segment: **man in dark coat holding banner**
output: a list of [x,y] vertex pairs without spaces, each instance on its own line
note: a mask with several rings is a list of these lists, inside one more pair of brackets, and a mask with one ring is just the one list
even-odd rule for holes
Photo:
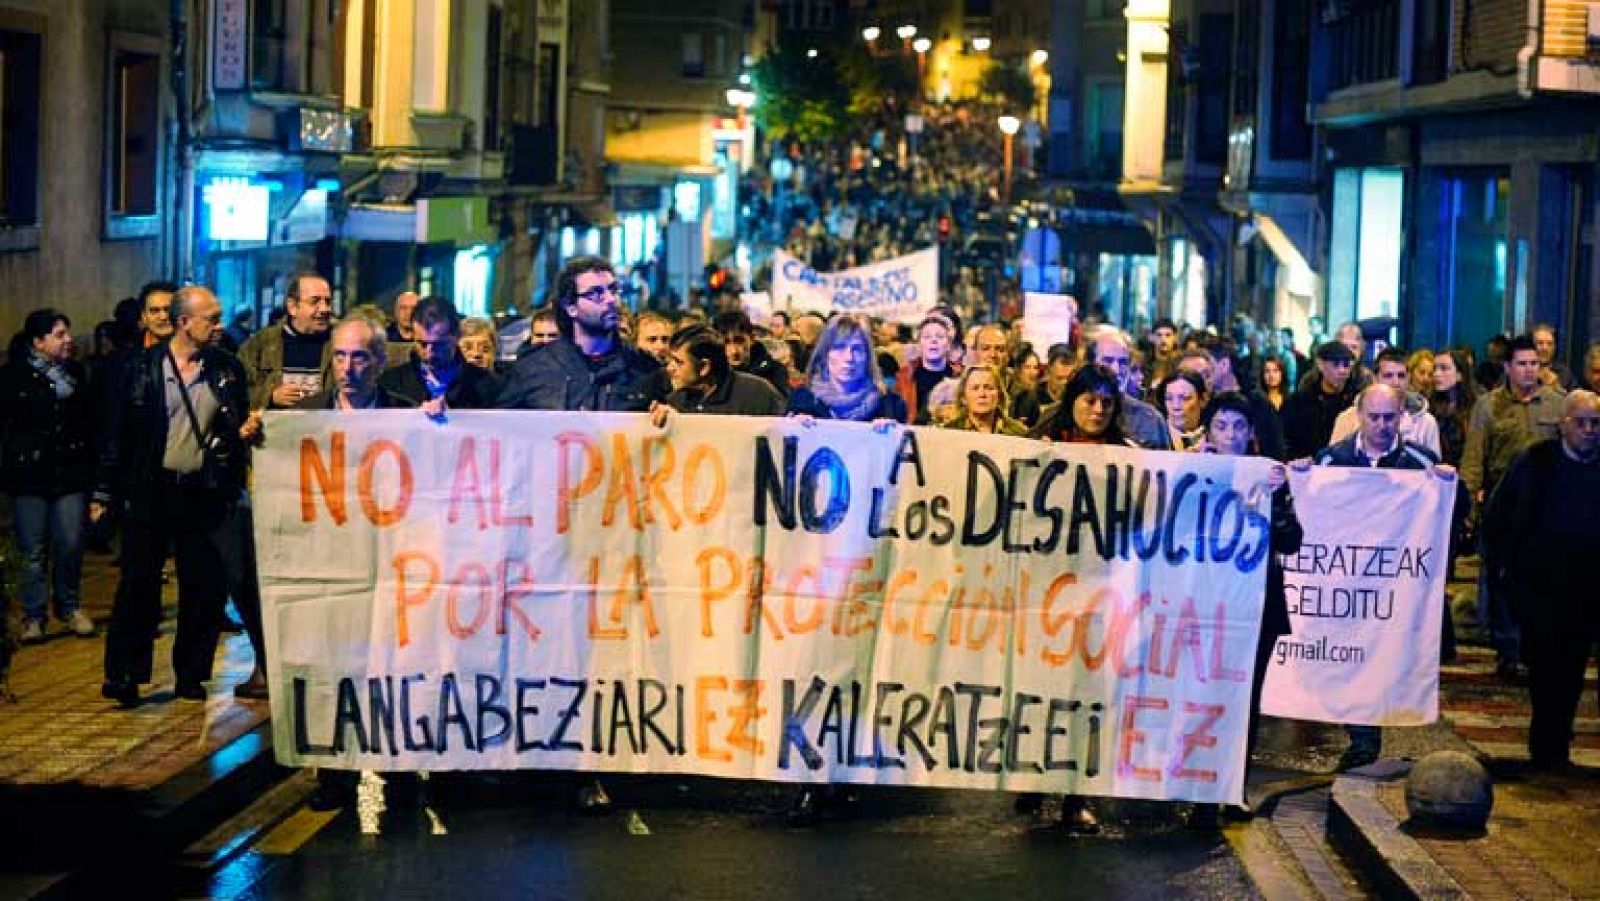
[[624,341],[618,331],[621,309],[620,285],[610,262],[598,256],[579,256],[567,262],[558,277],[554,307],[561,338],[539,346],[519,358],[513,369],[505,377],[495,406],[504,409],[517,409],[622,412],[646,412],[653,403],[664,399],[665,380],[659,377],[660,362]]
[[[567,261],[558,277],[554,307],[561,338],[537,347],[521,357],[505,378],[496,405],[503,409],[522,409],[615,412],[645,412],[664,399],[667,380],[660,377],[661,364],[653,357],[625,342],[619,334],[621,287],[610,261],[598,256],[579,256]],[[607,813],[612,803],[599,779],[587,781],[580,789],[577,800],[580,810],[591,813]]]
[[[1363,389],[1356,399],[1359,427],[1355,434],[1316,453],[1312,461],[1318,466],[1332,466],[1434,471],[1444,478],[1456,481],[1458,492],[1462,490],[1453,468],[1439,463],[1438,458],[1427,449],[1403,440],[1398,432],[1406,400],[1400,391],[1384,383],[1374,383]],[[1340,758],[1338,769],[1346,770],[1365,766],[1378,760],[1381,749],[1381,731],[1378,726],[1346,725],[1352,743]],[[1458,493],[1457,515],[1464,509],[1464,493]]]

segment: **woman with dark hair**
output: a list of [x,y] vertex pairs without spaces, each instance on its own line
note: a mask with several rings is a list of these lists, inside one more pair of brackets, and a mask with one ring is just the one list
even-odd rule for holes
[[792,416],[880,423],[906,423],[907,405],[899,395],[886,389],[875,361],[870,321],[852,314],[840,314],[829,321],[820,336],[809,363],[805,385],[794,390],[789,397],[788,414]]
[[[1292,631],[1285,598],[1284,575],[1278,555],[1298,552],[1303,538],[1303,530],[1296,516],[1284,466],[1274,462],[1266,486],[1270,491],[1270,549],[1265,592],[1254,664],[1247,740],[1246,767],[1255,745],[1264,680],[1277,640]],[[1230,456],[1260,455],[1260,449],[1257,439],[1258,425],[1253,416],[1253,404],[1240,392],[1222,392],[1209,401],[1201,415],[1205,452]],[[1196,805],[1193,825],[1210,827],[1215,825],[1219,811],[1215,805]],[[1252,814],[1248,805],[1228,809],[1231,814],[1247,818]]]
[[56,617],[76,636],[94,635],[94,623],[79,607],[86,497],[92,474],[93,403],[82,366],[71,358],[73,343],[68,317],[48,307],[29,313],[20,332],[12,339],[7,363],[0,371],[0,484],[13,498],[15,534],[22,559],[20,591],[24,607],[21,638],[26,644],[43,640],[51,595]]
[[1290,377],[1283,359],[1275,355],[1267,355],[1262,358],[1258,374],[1258,388],[1275,413],[1279,412],[1290,393]]
[[1122,394],[1116,375],[1106,368],[1096,365],[1084,365],[1078,369],[1063,387],[1060,401],[1046,410],[1030,433],[1030,437],[1059,442],[1126,445],[1128,442],[1119,425],[1122,412]]
[[1195,450],[1202,442],[1205,436],[1200,422],[1202,411],[1208,399],[1208,393],[1203,379],[1193,372],[1173,372],[1163,379],[1158,386],[1156,396],[1167,419],[1174,449],[1184,451]]
[[[1443,349],[1434,354],[1429,409],[1438,423],[1441,455],[1441,463],[1459,467],[1464,453],[1470,419],[1478,398],[1477,385],[1468,375],[1472,371],[1471,362],[1459,349]],[[1462,516],[1453,518],[1454,527],[1448,561],[1448,574],[1453,576],[1456,562],[1464,550],[1476,544],[1469,519]],[[1457,655],[1452,606],[1448,590],[1443,612],[1440,655],[1442,662],[1453,662]]]
[[1432,388],[1429,394],[1429,409],[1439,424],[1441,457],[1441,462],[1453,466],[1459,466],[1464,452],[1468,424],[1477,400],[1476,384],[1468,375],[1471,371],[1470,364],[1459,351],[1446,349],[1434,353],[1431,377]]
[[[1044,410],[1039,422],[1030,433],[1030,437],[1052,442],[1089,444],[1126,445],[1130,443],[1120,428],[1122,393],[1118,378],[1110,369],[1091,363],[1080,366],[1062,388],[1060,402]],[[1098,817],[1086,799],[1076,795],[1065,795],[1062,800],[1060,815],[1061,826],[1072,834],[1095,834],[1101,829]],[[1042,806],[1043,796],[1035,792],[1018,796],[1016,807],[1019,811],[1036,813]]]

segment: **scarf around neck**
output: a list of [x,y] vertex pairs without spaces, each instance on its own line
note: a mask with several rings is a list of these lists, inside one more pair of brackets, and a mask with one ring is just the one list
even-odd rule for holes
[[876,409],[882,395],[871,377],[864,379],[858,388],[848,391],[826,380],[820,380],[812,385],[812,392],[829,408],[835,419],[855,421],[867,421]]
[[34,368],[50,380],[57,399],[64,400],[72,396],[76,388],[76,383],[63,365],[48,360],[36,353],[32,353],[31,362]]

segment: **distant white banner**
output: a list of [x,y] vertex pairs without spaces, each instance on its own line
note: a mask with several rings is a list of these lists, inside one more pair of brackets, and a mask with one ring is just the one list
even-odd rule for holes
[[1448,576],[1448,544],[1455,485],[1423,472],[1317,467],[1305,473],[1290,473],[1297,514],[1305,532],[1300,552],[1284,557],[1285,587],[1293,634],[1279,640],[1267,675],[1262,712],[1277,716],[1348,724],[1412,726],[1434,722],[1438,715],[1438,659],[1444,587]]
[[938,303],[938,248],[929,248],[914,253],[873,264],[835,272],[819,272],[797,258],[781,250],[775,251],[771,291],[776,308],[827,313],[835,311],[854,312],[906,323],[918,323],[927,310]]
[[1030,343],[1042,359],[1050,347],[1058,343],[1071,343],[1071,333],[1077,313],[1077,302],[1071,295],[1026,292],[1024,300],[1024,340]]

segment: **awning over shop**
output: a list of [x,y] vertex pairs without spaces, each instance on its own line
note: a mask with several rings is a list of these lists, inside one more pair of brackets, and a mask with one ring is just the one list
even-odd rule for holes
[[416,243],[420,244],[449,243],[462,247],[497,242],[499,233],[489,219],[489,198],[482,195],[420,198],[413,204],[388,204],[364,203],[352,205],[344,221],[341,236],[348,239]]
[[1149,231],[1129,214],[1063,222],[1060,232],[1066,245],[1072,253],[1124,255],[1155,255],[1156,251],[1153,238]]
[[1272,217],[1258,213],[1253,217],[1257,230],[1257,237],[1265,244],[1288,274],[1288,281],[1285,287],[1291,294],[1310,295],[1315,293],[1316,275],[1294,243]]

